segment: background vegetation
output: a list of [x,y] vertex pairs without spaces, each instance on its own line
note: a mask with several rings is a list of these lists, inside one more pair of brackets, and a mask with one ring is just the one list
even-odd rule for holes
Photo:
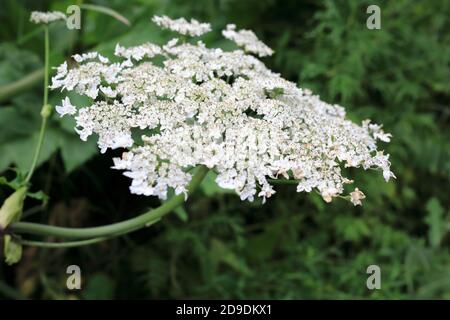
[[[357,170],[350,172],[367,196],[362,209],[340,199],[326,205],[318,195],[296,194],[294,186],[278,185],[276,196],[263,206],[260,202],[243,203],[234,195],[219,189],[210,176],[203,184],[201,189],[185,206],[155,225],[125,237],[82,248],[49,250],[27,247],[20,263],[12,267],[0,263],[0,297],[55,298],[265,298],[281,299],[358,298],[450,298],[450,213],[449,209],[450,151],[449,113],[450,5],[449,1],[392,1],[200,0],[111,0],[89,2],[113,8],[131,21],[130,27],[103,14],[83,11],[81,31],[69,31],[60,23],[51,27],[51,65],[56,66],[75,53],[96,49],[108,56],[117,42],[127,46],[148,41],[162,42],[169,39],[169,34],[158,30],[149,20],[153,14],[192,17],[212,23],[216,31],[205,37],[206,44],[226,45],[218,31],[230,21],[242,28],[253,29],[277,54],[263,61],[283,76],[320,94],[324,100],[345,106],[354,122],[370,117],[395,136],[387,147],[397,179],[386,184],[379,173]],[[111,158],[121,151],[98,155],[93,139],[83,144],[73,132],[73,122],[52,115],[39,168],[32,180],[32,191],[42,190],[50,197],[47,203],[27,199],[24,220],[68,226],[93,226],[123,220],[158,204],[157,200],[128,194],[129,181],[118,171],[110,170]],[[2,0],[0,8],[0,88],[43,67],[43,34],[27,21],[32,10],[65,10],[73,1],[30,1]],[[0,171],[7,180],[28,169],[39,128],[42,86],[40,81],[37,86],[0,102]],[[65,290],[66,266],[76,264],[82,268],[83,290],[75,292]],[[371,291],[366,288],[366,267],[371,264],[380,265],[382,274],[382,289]],[[368,30],[366,9],[371,3],[381,6],[382,30]],[[49,101],[54,105],[62,101],[59,92],[51,92]],[[7,186],[0,186],[0,202],[12,192]]]

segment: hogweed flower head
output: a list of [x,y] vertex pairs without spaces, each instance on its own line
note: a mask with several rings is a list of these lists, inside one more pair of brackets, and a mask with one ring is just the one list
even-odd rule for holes
[[[247,53],[265,55],[271,52],[259,41],[251,44],[243,39],[229,26],[224,34],[244,46],[244,50],[224,51],[218,48],[208,48],[200,41],[195,44],[185,43],[179,44],[176,38],[163,45],[149,43],[129,48],[116,46],[117,61],[111,62],[96,52],[75,56],[78,66],[68,70],[66,63],[57,68],[57,73],[52,82],[52,87],[75,92],[93,99],[92,104],[75,111],[67,98],[57,110],[62,114],[73,114],[76,121],[76,131],[84,141],[92,134],[98,135],[98,145],[103,153],[108,149],[127,148],[121,158],[115,158],[113,168],[123,170],[125,175],[132,179],[130,192],[167,199],[168,188],[173,188],[176,194],[184,193],[191,178],[190,169],[203,164],[217,173],[216,182],[220,187],[234,189],[242,200],[252,200],[256,197],[268,198],[276,193],[269,181],[273,179],[297,179],[297,192],[317,190],[327,202],[344,193],[344,185],[354,182],[343,176],[342,167],[374,168],[381,170],[386,181],[394,176],[390,170],[389,155],[377,150],[377,140],[389,141],[390,135],[383,132],[382,127],[365,120],[360,126],[346,119],[344,107],[326,103],[309,91],[300,88],[270,70],[257,58]],[[172,20],[168,18],[154,17],[156,23],[182,33],[199,34],[208,28],[197,21],[188,25],[184,19]],[[356,206],[366,196],[356,188],[349,197]],[[156,55],[163,58],[163,64],[153,61]],[[194,32],[191,25],[202,26]]]
[[66,17],[67,18],[65,14],[59,11],[45,12],[33,11],[31,14],[30,18],[30,22],[32,22],[38,24],[48,24],[55,21],[62,20],[66,20]]

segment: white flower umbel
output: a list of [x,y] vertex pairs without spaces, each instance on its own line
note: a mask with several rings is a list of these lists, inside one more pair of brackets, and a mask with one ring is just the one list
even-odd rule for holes
[[201,23],[193,18],[189,21],[183,18],[176,19],[172,19],[166,16],[153,16],[152,21],[162,28],[167,29],[179,33],[183,35],[192,36],[200,36],[207,32],[211,31],[211,27],[209,23]]
[[226,30],[223,30],[222,33],[224,37],[231,40],[235,42],[238,46],[243,47],[246,52],[253,53],[260,57],[269,56],[273,54],[273,50],[266,45],[257,38],[253,31],[249,30],[244,30],[236,31],[236,26],[233,24],[228,24]]
[[32,22],[38,24],[48,24],[55,21],[60,20],[66,20],[66,15],[63,13],[58,11],[46,12],[33,11],[31,14],[30,18],[30,22]]
[[[217,173],[216,183],[221,187],[235,190],[242,200],[252,200],[256,197],[269,198],[276,192],[270,183],[275,179],[296,180],[298,192],[318,191],[327,203],[344,192],[344,185],[354,182],[343,176],[342,167],[356,167],[381,170],[386,180],[394,176],[390,170],[389,156],[377,150],[377,140],[389,141],[390,135],[383,132],[380,126],[364,121],[361,126],[346,119],[344,108],[324,102],[317,96],[267,69],[261,61],[241,50],[228,52],[215,48],[207,48],[202,42],[178,44],[175,39],[164,45],[148,44],[130,48],[116,47],[117,62],[110,62],[95,52],[77,56],[78,66],[68,70],[65,64],[59,67],[51,87],[73,91],[92,98],[92,104],[75,112],[76,130],[83,141],[93,134],[98,135],[98,145],[103,153],[108,149],[123,148],[127,149],[121,158],[114,159],[114,169],[126,170],[124,174],[132,179],[130,192],[165,199],[169,188],[173,188],[176,194],[184,193],[191,178],[190,169],[203,164]],[[364,194],[356,188],[348,197],[356,206],[364,198]],[[244,49],[258,53],[268,52],[253,46]],[[72,111],[63,105],[62,112],[70,115]],[[161,18],[154,18],[162,26]]]

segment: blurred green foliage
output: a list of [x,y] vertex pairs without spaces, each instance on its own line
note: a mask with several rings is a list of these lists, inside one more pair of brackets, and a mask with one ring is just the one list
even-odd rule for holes
[[[209,175],[198,192],[185,206],[156,225],[128,236],[89,247],[51,251],[25,247],[22,261],[15,267],[0,266],[0,296],[41,298],[250,298],[298,299],[341,298],[450,298],[450,213],[449,209],[450,179],[449,85],[450,75],[450,2],[443,0],[430,1],[258,0],[112,0],[97,0],[89,3],[107,6],[124,15],[131,23],[130,28],[107,15],[83,11],[81,31],[69,31],[62,24],[51,27],[52,65],[57,65],[72,54],[94,49],[107,56],[118,42],[127,46],[148,41],[163,42],[171,35],[154,27],[149,19],[154,14],[191,17],[212,22],[215,31],[230,23],[253,30],[277,52],[264,62],[270,67],[301,86],[311,89],[327,101],[345,106],[351,119],[358,122],[368,117],[381,124],[395,137],[385,150],[391,154],[392,168],[398,178],[386,184],[376,172],[349,171],[367,196],[362,209],[340,199],[326,205],[316,194],[296,194],[294,186],[278,185],[276,196],[263,206],[260,202],[243,203],[234,195],[217,187]],[[27,200],[24,219],[68,226],[92,226],[125,219],[147,208],[159,205],[156,200],[130,195],[127,190],[129,181],[118,172],[110,170],[112,152],[99,156],[93,141],[83,144],[73,132],[73,122],[52,116],[38,171],[32,182],[34,191],[43,190],[50,198],[48,207]],[[16,80],[43,66],[43,34],[27,21],[31,10],[64,10],[72,1],[29,1],[3,0],[0,15],[0,86]],[[9,168],[27,169],[37,137],[42,90],[41,85],[0,103],[0,169],[8,179],[15,175]],[[81,265],[84,288],[79,292],[65,291],[66,267],[71,264]],[[382,289],[371,291],[366,288],[366,267],[372,264],[381,266]],[[381,7],[381,30],[366,29],[366,7],[375,3]],[[204,37],[206,43],[224,47],[228,45],[216,31]],[[49,100],[53,105],[61,100],[60,93],[52,92]],[[12,192],[5,186],[0,191],[0,200]]]

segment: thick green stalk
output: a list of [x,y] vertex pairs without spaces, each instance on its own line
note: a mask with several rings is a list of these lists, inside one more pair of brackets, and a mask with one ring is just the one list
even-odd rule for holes
[[109,238],[92,238],[94,239],[81,240],[77,241],[59,242],[43,242],[39,241],[23,240],[17,240],[17,244],[18,243],[25,246],[32,246],[44,248],[54,248],[52,249],[59,248],[67,248],[84,246],[93,244],[101,242],[108,239]]
[[44,29],[45,37],[45,52],[44,87],[44,92],[43,103],[41,111],[41,126],[40,130],[37,144],[33,158],[31,166],[29,170],[25,181],[27,184],[30,180],[36,167],[42,147],[48,118],[50,116],[51,110],[50,106],[48,104],[48,97],[49,63],[49,30],[47,25]]
[[[44,248],[68,248],[77,247],[95,244],[101,242],[102,242],[137,230],[141,228],[134,228],[136,229],[124,230],[123,232],[112,235],[108,237],[99,237],[90,239],[71,241],[57,242],[33,241],[20,238],[15,239],[16,242],[22,245],[28,246],[32,246]],[[158,222],[160,218],[146,224],[146,227]]]
[[[159,207],[148,212],[131,219],[109,225],[87,228],[68,228],[52,226],[42,224],[23,222],[19,222],[11,224],[7,231],[16,234],[31,234],[45,236],[52,236],[64,238],[83,239],[89,239],[101,237],[109,237],[117,234],[130,232],[144,227],[167,214],[184,202],[184,193],[173,197]],[[209,170],[204,166],[200,166],[191,181],[188,187],[188,193],[192,194],[199,185]]]

